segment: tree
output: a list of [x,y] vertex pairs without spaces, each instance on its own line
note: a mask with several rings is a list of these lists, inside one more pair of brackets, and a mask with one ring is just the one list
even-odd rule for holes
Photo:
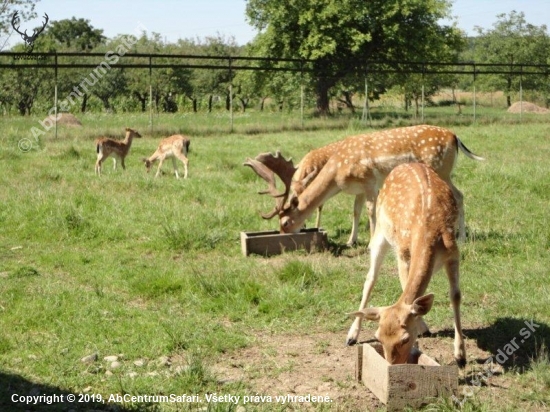
[[[546,24],[538,27],[526,22],[524,13],[513,11],[508,15],[504,14],[497,15],[497,20],[492,29],[486,31],[480,27],[476,28],[478,35],[473,41],[473,56],[475,61],[481,63],[506,63],[510,65],[512,72],[513,65],[524,64],[548,64],[548,56],[550,52],[550,41]],[[512,91],[519,89],[520,76],[509,73],[483,76],[480,81],[493,90],[506,90],[508,108],[512,103],[511,96]],[[548,90],[548,79],[544,77],[526,76],[522,79],[523,87],[533,90],[542,89]]]
[[214,99],[221,94],[225,99],[225,106],[229,110],[230,92],[230,86],[235,75],[235,70],[229,70],[229,61],[228,57],[238,56],[240,53],[240,48],[236,43],[234,38],[227,38],[219,35],[215,37],[207,37],[202,41],[195,42],[195,47],[198,53],[202,55],[223,58],[228,58],[224,62],[220,59],[202,59],[194,61],[195,64],[220,66],[220,69],[211,69],[207,70],[195,69],[191,79],[192,86],[195,94],[208,96],[208,111],[211,112],[213,108]]
[[106,38],[103,34],[103,29],[94,29],[89,20],[85,19],[72,17],[70,20],[66,19],[52,22],[47,30],[47,34],[53,38],[57,44],[62,45],[65,51],[89,51],[104,43]]
[[351,73],[357,75],[359,79],[366,69],[365,64],[367,60],[411,60],[426,59],[433,54],[431,48],[446,48],[448,44],[455,46],[461,35],[458,29],[448,26],[440,26],[439,21],[443,18],[449,18],[450,2],[446,0],[308,0],[247,0],[247,15],[251,23],[260,33],[255,40],[266,56],[275,57],[312,59],[312,84],[317,96],[317,109],[320,114],[327,114],[329,110],[329,89]]
[[[71,19],[67,19],[56,21],[52,21],[42,36],[38,38],[37,45],[41,50],[67,52],[79,51],[90,52],[105,44],[107,39],[103,34],[103,30],[94,28],[90,23],[90,21],[85,19],[77,19],[74,17]],[[69,95],[74,92],[74,87],[79,85],[90,73],[90,69],[66,69],[58,71],[58,93],[64,96]],[[80,91],[80,111],[85,114],[90,94],[84,90]],[[89,59],[73,57],[72,61],[84,62],[89,63]]]

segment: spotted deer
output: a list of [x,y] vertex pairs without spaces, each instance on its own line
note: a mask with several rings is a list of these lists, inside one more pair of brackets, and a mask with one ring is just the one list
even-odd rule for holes
[[101,176],[101,167],[104,160],[111,155],[113,155],[114,167],[115,171],[117,167],[116,159],[119,157],[122,168],[125,169],[125,165],[124,161],[131,147],[133,138],[141,138],[142,136],[135,130],[130,128],[126,128],[125,139],[122,141],[104,137],[96,140],[96,146],[97,158],[95,166],[95,173],[99,176]]
[[171,158],[176,178],[179,179],[179,175],[176,160],[177,158],[184,164],[184,178],[188,178],[188,165],[189,161],[187,156],[189,151],[190,141],[188,137],[181,135],[173,135],[161,141],[156,151],[148,158],[144,158],[142,159],[145,164],[148,173],[156,161],[160,161],[155,176],[158,177],[161,171],[162,164],[166,158]]
[[[277,199],[275,208],[270,212],[262,215],[266,220],[279,215],[280,233],[293,233],[299,231],[308,217],[331,197],[341,192],[356,195],[354,210],[354,228],[350,241],[356,236],[358,223],[363,203],[367,204],[371,237],[374,230],[376,221],[375,208],[378,189],[386,176],[396,166],[403,163],[420,162],[431,166],[451,188],[457,201],[459,209],[459,231],[461,240],[465,238],[463,203],[463,194],[452,184],[451,175],[459,149],[468,157],[475,160],[485,160],[470,151],[455,134],[448,130],[435,126],[422,125],[400,128],[349,137],[339,142],[323,167],[314,178],[307,177],[302,182],[305,189],[297,196],[293,196],[287,204],[295,170],[292,161],[284,159],[280,154],[263,153],[252,159],[248,158],[244,165],[249,166],[269,184],[269,190],[260,193],[269,194]],[[285,186],[284,192],[278,192],[275,186],[275,174],[279,177]]]
[[[461,329],[460,310],[461,293],[459,287],[459,252],[455,236],[458,214],[458,206],[451,187],[428,166],[420,163],[400,164],[388,175],[379,194],[376,212],[377,224],[369,245],[371,261],[359,310],[349,315],[356,316],[347,336],[348,345],[357,342],[363,318],[380,323],[374,336],[382,343],[385,358],[391,364],[405,363],[418,336],[428,329],[421,318],[431,310],[434,294],[425,294],[432,275],[444,265],[450,284],[450,297],[453,309],[455,333],[454,356],[459,366],[464,367],[466,362],[465,347]],[[394,248],[398,263],[399,277],[403,292],[395,304],[387,307],[366,307],[385,255],[390,247]]]
[[[305,189],[309,184],[319,173],[330,157],[337,149],[342,141],[337,141],[325,146],[310,151],[302,158],[298,165],[295,173],[291,182],[291,193],[289,199],[291,202],[294,197],[298,197]],[[364,201],[361,195],[357,195],[356,200],[356,204],[354,208],[354,217],[352,231],[349,239],[347,245],[352,246],[357,240],[358,227],[360,215]],[[317,208],[316,227],[320,227],[321,223],[321,217],[323,205],[321,205]],[[356,205],[359,201],[359,207]]]

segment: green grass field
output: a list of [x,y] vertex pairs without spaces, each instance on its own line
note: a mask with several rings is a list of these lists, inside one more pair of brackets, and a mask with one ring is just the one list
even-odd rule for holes
[[[371,130],[357,121],[312,119],[301,131],[299,118],[279,115],[236,116],[234,132],[230,134],[227,116],[156,115],[151,135],[147,116],[129,115],[90,115],[82,118],[83,128],[59,127],[57,139],[50,130],[29,153],[19,151],[18,144],[41,119],[3,118],[1,127],[0,226],[0,410],[111,410],[113,405],[122,410],[273,410],[274,405],[252,404],[240,409],[229,403],[194,404],[114,403],[65,404],[29,406],[13,402],[13,395],[87,394],[87,400],[107,399],[110,394],[167,394],[246,393],[251,389],[246,381],[225,382],[210,368],[217,358],[255,344],[254,337],[264,332],[298,337],[307,330],[340,333],[343,346],[350,322],[344,314],[357,308],[368,266],[366,218],[364,214],[358,247],[344,248],[351,226],[352,196],[340,195],[326,203],[322,225],[329,233],[331,251],[309,255],[301,251],[271,258],[241,256],[239,231],[275,229],[277,222],[262,220],[257,213],[272,208],[271,199],[255,194],[266,185],[242,164],[246,157],[278,149],[297,161],[309,150],[346,136]],[[475,354],[468,354],[469,366],[461,378],[460,398],[466,411],[541,410],[550,406],[550,365],[547,352],[550,341],[550,161],[550,123],[539,118],[521,123],[515,119],[450,125],[468,147],[488,160],[476,163],[460,154],[453,181],[464,192],[468,241],[461,246],[462,319],[470,343],[493,355],[519,333],[527,320],[540,326],[502,365],[502,370],[478,387],[471,382],[481,368]],[[190,133],[191,142],[189,179],[176,180],[171,173],[171,161],[164,164],[165,175],[156,179],[146,172],[140,159],[153,153],[160,138],[174,132]],[[137,128],[144,137],[135,140],[124,170],[113,171],[111,159],[106,160],[102,178],[94,176],[95,137],[105,134],[122,136],[125,126]],[[446,276],[435,276],[430,286],[437,300],[426,320],[434,330],[452,329]],[[393,258],[388,258],[371,302],[376,305],[391,304],[400,294]],[[437,401],[431,406],[437,410],[453,410],[451,401]],[[398,123],[386,118],[372,125],[389,127]],[[330,410],[349,410],[345,404],[332,403]],[[362,337],[372,335],[373,325],[365,325]],[[116,354],[119,367],[103,359]],[[83,357],[97,354],[98,361],[82,362]],[[476,387],[466,400],[461,390]]]

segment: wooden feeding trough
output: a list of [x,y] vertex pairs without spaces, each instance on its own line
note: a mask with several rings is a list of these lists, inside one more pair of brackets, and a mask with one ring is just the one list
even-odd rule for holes
[[252,254],[258,254],[264,256],[269,256],[279,254],[288,251],[305,250],[309,252],[314,251],[318,251],[326,249],[328,245],[327,234],[323,229],[314,228],[302,229],[299,233],[285,234],[281,234],[277,231],[245,232],[241,232],[241,241],[242,251],[245,256]]
[[383,350],[380,343],[366,343],[357,346],[356,378],[364,383],[370,391],[376,395],[386,406],[388,411],[402,410],[406,406],[417,408],[432,402],[438,397],[449,397],[457,394],[458,386],[458,366],[443,366],[419,351],[411,355],[408,364],[390,365],[383,356]]

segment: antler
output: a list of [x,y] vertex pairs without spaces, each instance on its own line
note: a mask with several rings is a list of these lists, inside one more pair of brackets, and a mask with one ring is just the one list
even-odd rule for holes
[[[24,40],[28,37],[26,33],[26,30],[24,33],[20,31],[19,30],[19,20],[18,11],[17,11],[13,14],[12,19],[12,26],[16,32],[22,36]],[[17,28],[16,26],[17,23]]]
[[12,17],[12,26],[17,33],[21,35],[22,39],[28,44],[32,44],[36,38],[45,28],[49,20],[49,16],[45,12],[44,14],[45,20],[42,27],[37,31],[33,29],[33,36],[28,36],[27,31],[21,32],[19,29],[19,21],[20,19],[17,10]]
[[49,16],[45,13],[44,14],[45,20],[42,27],[35,32],[33,29],[33,34],[30,38],[33,42],[39,34],[44,30],[49,20]]
[[[292,178],[296,170],[291,159],[286,160],[278,150],[275,156],[270,153],[263,153],[259,155],[254,159],[249,159],[242,165],[251,167],[255,172],[267,182],[269,186],[269,190],[258,192],[261,194],[269,194],[277,199],[275,208],[270,212],[266,214],[261,214],[264,219],[270,219],[279,213],[283,208],[288,198],[291,186]],[[285,191],[281,193],[277,192],[275,181],[275,174],[279,177],[285,186]]]

